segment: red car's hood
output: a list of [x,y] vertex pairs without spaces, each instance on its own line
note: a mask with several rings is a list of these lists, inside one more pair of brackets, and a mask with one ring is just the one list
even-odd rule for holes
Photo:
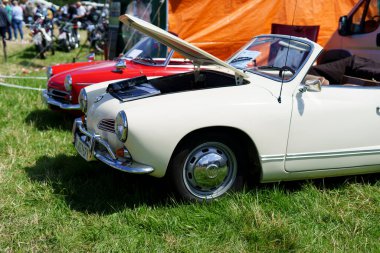
[[69,63],[59,64],[53,65],[51,66],[53,74],[54,75],[58,74],[62,72],[84,67],[92,66],[96,64],[100,64],[105,62],[107,62],[103,60],[101,61],[83,62]]
[[104,81],[123,78],[133,77],[140,74],[143,68],[142,65],[136,64],[132,62],[128,61],[126,62],[127,66],[126,69],[121,72],[115,72],[116,68],[115,67],[116,61],[107,61],[94,65],[77,68],[71,70],[65,71],[53,76],[49,80],[49,84],[55,86],[63,86],[64,82],[66,76],[70,74],[72,79],[73,86],[80,85],[87,85]]

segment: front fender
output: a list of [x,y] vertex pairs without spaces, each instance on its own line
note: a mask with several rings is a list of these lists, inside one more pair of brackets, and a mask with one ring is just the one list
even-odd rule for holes
[[152,175],[158,177],[164,176],[170,160],[177,145],[184,137],[195,130],[213,127],[223,127],[234,128],[247,134],[256,145],[260,154],[281,154],[285,152],[290,112],[290,105],[278,104],[268,92],[247,85],[239,86],[186,92],[164,95],[122,103],[116,110],[125,110],[128,121],[128,138],[125,145],[135,161],[152,166],[155,170]]

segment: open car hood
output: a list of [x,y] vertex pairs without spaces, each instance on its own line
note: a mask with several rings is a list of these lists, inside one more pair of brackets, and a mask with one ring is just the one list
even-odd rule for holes
[[126,14],[119,17],[120,21],[129,26],[149,36],[171,48],[191,60],[197,65],[210,64],[216,64],[224,67],[235,72],[235,75],[241,77],[246,78],[249,76],[242,71],[233,67],[220,59],[177,37],[158,27],[140,19],[127,14]]

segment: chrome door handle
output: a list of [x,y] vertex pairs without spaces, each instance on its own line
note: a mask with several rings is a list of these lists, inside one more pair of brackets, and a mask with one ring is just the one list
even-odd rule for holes
[[380,107],[378,107],[380,106],[376,107],[376,112],[379,116],[380,114]]

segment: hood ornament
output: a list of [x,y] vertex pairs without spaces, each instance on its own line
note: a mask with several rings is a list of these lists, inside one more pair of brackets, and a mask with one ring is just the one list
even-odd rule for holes
[[122,73],[125,68],[126,70],[127,65],[126,67],[126,63],[125,60],[121,59],[120,59],[116,62],[115,67],[116,69],[112,71],[118,73]]

